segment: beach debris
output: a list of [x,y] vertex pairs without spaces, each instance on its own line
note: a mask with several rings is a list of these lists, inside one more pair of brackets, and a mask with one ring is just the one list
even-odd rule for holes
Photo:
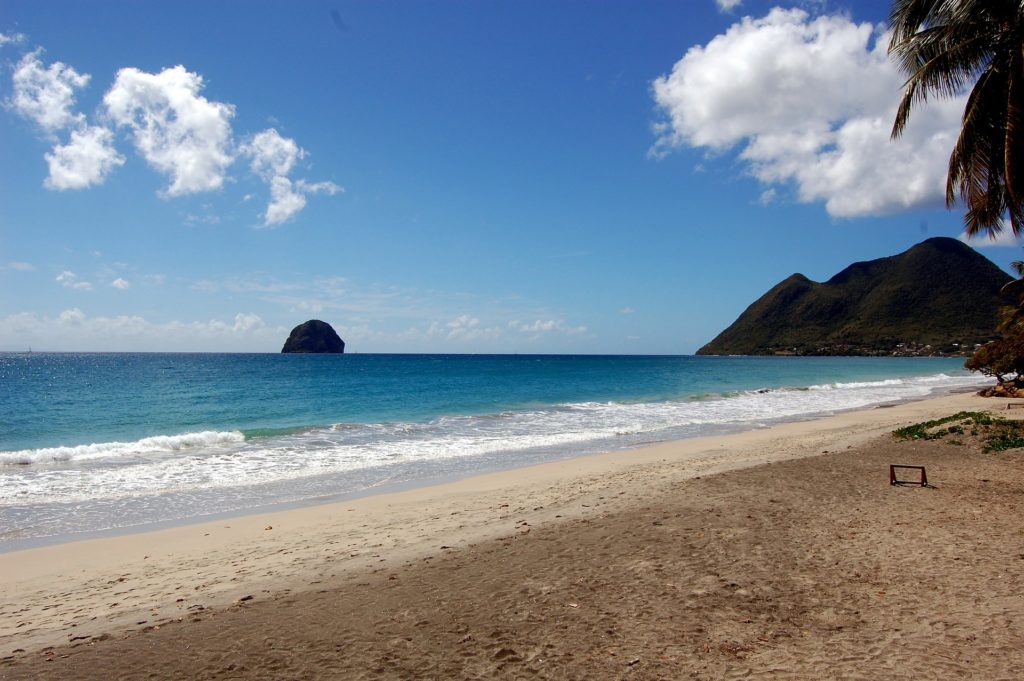
[[[929,487],[927,479],[925,467],[916,465],[890,464],[889,469],[889,477],[890,485],[918,484],[922,487]],[[920,481],[906,480],[901,480],[897,478],[896,469],[911,469],[920,471]]]
[[271,525],[269,525],[265,527],[264,530],[265,531],[273,530],[273,526]]
[[237,602],[244,602],[248,601],[253,600],[254,596],[250,595],[247,595],[240,598],[239,598]]
[[637,657],[626,662],[627,666],[633,666],[639,663],[641,658]]
[[517,651],[508,647],[501,647],[493,656],[493,658],[499,660],[506,660],[509,662],[516,662],[521,661],[522,658],[518,655]]

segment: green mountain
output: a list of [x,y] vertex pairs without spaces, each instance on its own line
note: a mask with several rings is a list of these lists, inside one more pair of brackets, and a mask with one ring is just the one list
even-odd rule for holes
[[807,355],[864,354],[927,354],[956,353],[992,339],[998,322],[998,308],[1005,303],[998,291],[1012,278],[986,258],[958,240],[940,237],[927,240],[898,255],[851,265],[824,283],[815,282],[798,273],[784,279],[747,308],[733,324],[697,352],[702,355],[726,355],[803,354]]

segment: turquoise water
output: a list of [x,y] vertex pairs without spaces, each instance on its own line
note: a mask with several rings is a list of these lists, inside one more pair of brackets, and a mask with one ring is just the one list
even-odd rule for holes
[[413,484],[669,439],[735,431],[875,404],[912,399],[978,384],[980,379],[963,371],[960,359],[558,356],[186,354],[0,354],[0,551],[8,543],[252,509],[269,505],[357,495],[389,486]]

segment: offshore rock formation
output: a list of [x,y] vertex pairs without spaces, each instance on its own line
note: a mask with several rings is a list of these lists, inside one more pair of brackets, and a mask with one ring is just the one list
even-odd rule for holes
[[345,343],[328,323],[318,320],[309,320],[295,327],[291,332],[282,349],[281,353],[344,353]]
[[999,321],[1000,290],[1012,277],[970,247],[952,238],[939,237],[925,240],[899,255],[852,264],[823,284],[796,273],[779,283],[748,307],[736,321],[696,353],[703,355],[915,355],[970,354],[975,345],[994,339]]

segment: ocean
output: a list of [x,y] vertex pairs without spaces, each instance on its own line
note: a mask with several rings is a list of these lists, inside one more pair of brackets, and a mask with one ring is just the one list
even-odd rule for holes
[[160,354],[0,353],[0,551],[291,505],[343,499],[591,453],[627,449],[661,441],[732,432],[975,387],[986,381],[963,370],[962,359],[648,356]]

